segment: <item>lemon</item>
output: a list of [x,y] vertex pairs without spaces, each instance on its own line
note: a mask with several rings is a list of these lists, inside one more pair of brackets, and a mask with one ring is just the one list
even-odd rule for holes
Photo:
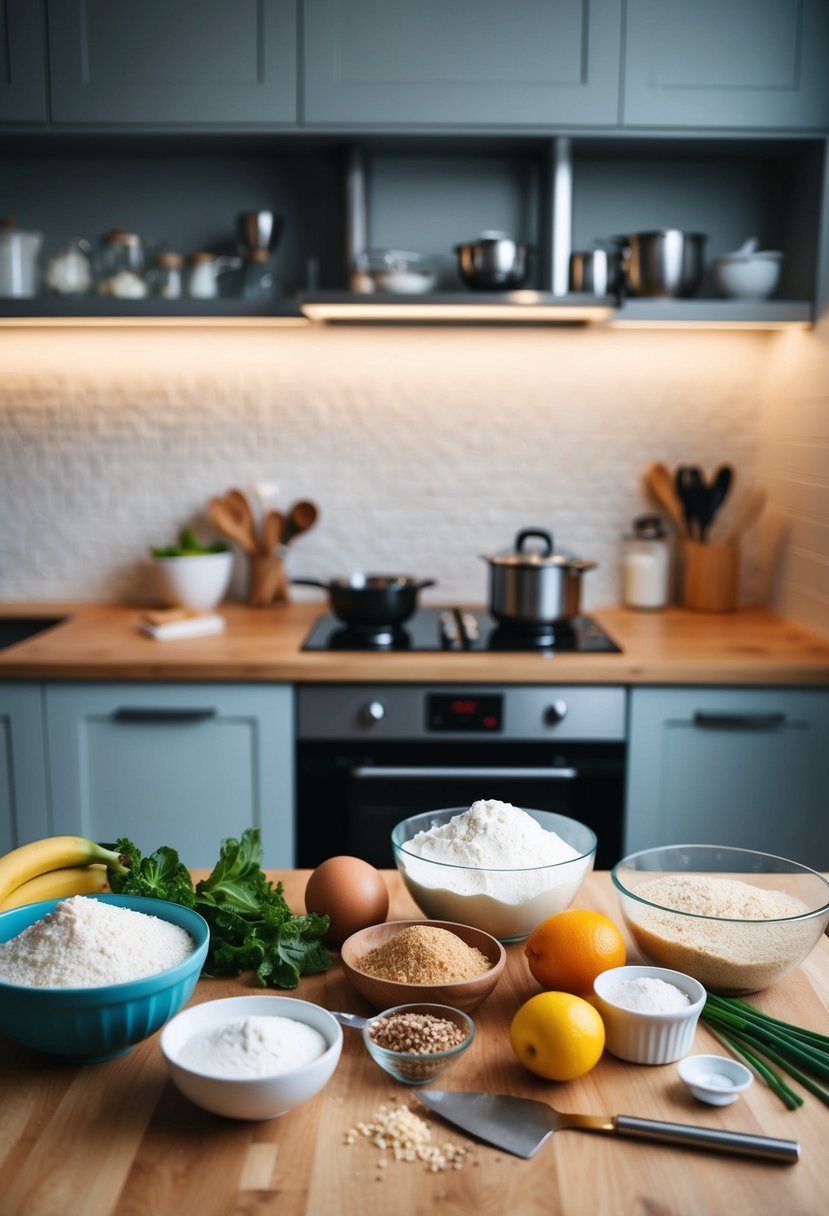
[[517,1058],[530,1071],[549,1080],[566,1081],[583,1076],[597,1064],[603,1052],[605,1041],[605,1028],[600,1014],[589,1002],[570,993],[552,991],[539,993],[528,1000],[517,1010],[510,1027],[510,1042]]

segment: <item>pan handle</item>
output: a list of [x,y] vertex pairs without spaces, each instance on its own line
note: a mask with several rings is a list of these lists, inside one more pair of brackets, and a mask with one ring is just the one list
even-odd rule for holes
[[426,579],[418,582],[414,589],[418,591],[436,584],[436,579]]
[[794,1163],[800,1159],[800,1146],[798,1142],[753,1134],[618,1115],[614,1121],[617,1134],[660,1142],[748,1155],[782,1163]]
[[317,579],[305,578],[297,578],[295,577],[291,579],[291,583],[295,585],[303,585],[321,588],[325,590],[329,590],[329,584]]

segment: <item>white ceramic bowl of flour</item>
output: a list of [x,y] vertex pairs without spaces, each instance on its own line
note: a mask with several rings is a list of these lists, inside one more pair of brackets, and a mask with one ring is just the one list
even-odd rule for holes
[[160,1044],[174,1084],[190,1101],[214,1113],[242,1120],[262,1120],[284,1115],[317,1094],[328,1083],[340,1060],[343,1038],[341,1027],[325,1009],[310,1002],[272,995],[259,995],[208,1001],[188,1008],[168,1023],[162,1034]]
[[512,806],[506,803],[481,800],[468,808],[456,807],[413,816],[396,824],[391,836],[396,865],[417,906],[430,918],[474,926],[502,941],[524,940],[542,920],[570,906],[594,864],[597,842],[593,830],[573,819],[551,812]]

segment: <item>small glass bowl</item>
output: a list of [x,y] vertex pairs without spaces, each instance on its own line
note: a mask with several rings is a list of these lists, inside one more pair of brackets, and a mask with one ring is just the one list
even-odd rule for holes
[[[369,1019],[362,1032],[367,1051],[376,1063],[395,1079],[405,1084],[418,1085],[432,1082],[446,1072],[471,1046],[475,1032],[474,1024],[467,1014],[453,1007],[437,1004],[422,1003],[402,1005],[390,1008]],[[380,1020],[394,1015],[407,1013],[426,1014],[452,1022],[466,1032],[466,1036],[459,1044],[446,1050],[429,1053],[411,1053],[393,1050],[380,1046],[371,1037],[371,1027]]]

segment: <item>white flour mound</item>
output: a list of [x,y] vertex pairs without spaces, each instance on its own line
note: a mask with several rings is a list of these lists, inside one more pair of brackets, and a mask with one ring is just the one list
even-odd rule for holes
[[59,903],[53,911],[7,942],[0,944],[0,981],[24,987],[43,988],[91,988],[132,981],[166,970],[184,961],[194,951],[194,940],[181,927],[153,916],[84,896],[73,896]]
[[[447,823],[416,834],[404,847],[410,852],[426,859],[459,866],[503,870],[521,870],[551,865],[576,858],[580,855],[555,833],[545,831],[531,815],[513,805],[495,800],[478,800],[466,811],[455,816]],[[480,884],[476,880],[474,889],[481,890]]]
[[232,1019],[221,1025],[194,1035],[182,1048],[180,1061],[184,1066],[207,1075],[237,1078],[274,1076],[303,1066],[322,1056],[329,1046],[322,1034],[314,1028],[296,1020],[280,1016],[250,1016]]

